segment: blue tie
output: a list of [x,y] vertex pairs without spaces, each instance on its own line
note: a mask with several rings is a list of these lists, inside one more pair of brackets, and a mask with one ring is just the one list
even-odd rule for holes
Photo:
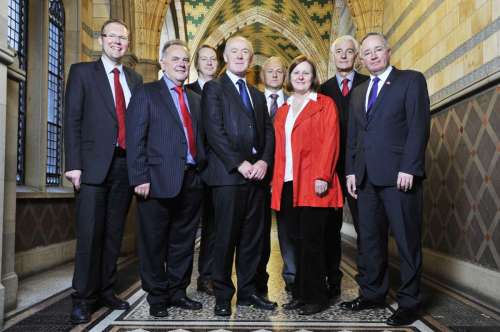
[[367,108],[366,115],[369,120],[370,117],[370,113],[372,108],[375,103],[377,97],[378,89],[378,83],[380,80],[380,78],[376,77],[374,77],[372,81],[373,81],[373,83],[369,94],[369,98]]
[[239,88],[239,93],[242,101],[247,111],[252,117],[253,119],[253,108],[247,90],[245,81],[242,79],[237,80],[237,84]]

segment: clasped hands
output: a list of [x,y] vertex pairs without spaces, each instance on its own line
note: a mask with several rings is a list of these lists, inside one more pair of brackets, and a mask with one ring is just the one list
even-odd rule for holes
[[259,160],[253,164],[245,160],[240,165],[237,170],[245,179],[250,180],[262,180],[265,176],[266,175],[268,166],[266,162],[262,160]]

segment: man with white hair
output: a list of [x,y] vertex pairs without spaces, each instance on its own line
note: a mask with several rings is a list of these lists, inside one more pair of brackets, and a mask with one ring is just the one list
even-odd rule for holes
[[[341,180],[342,192],[347,201],[356,232],[358,233],[358,216],[356,200],[348,194],[345,185],[345,173],[344,168],[347,125],[350,114],[349,109],[349,104],[351,92],[354,88],[368,79],[368,76],[359,73],[354,69],[356,59],[358,54],[359,44],[355,38],[349,35],[343,35],[335,40],[331,46],[331,52],[333,56],[336,70],[336,75],[321,85],[320,92],[330,97],[334,100],[339,112],[340,126],[340,149],[339,158],[336,168],[336,172]],[[340,296],[342,273],[340,270],[341,250],[341,238],[340,231],[342,227],[343,215],[343,209],[332,209],[333,219],[327,225],[326,234],[328,241],[325,241],[328,245],[326,253],[327,279],[330,301],[333,302]]]
[[236,267],[238,279],[237,305],[252,306],[266,310],[274,310],[277,305],[258,295],[255,286],[255,277],[262,250],[266,191],[269,187],[267,174],[272,168],[274,149],[274,132],[263,93],[247,83],[245,77],[253,56],[252,44],[244,37],[237,36],[227,39],[224,54],[227,70],[222,76],[205,84],[202,95],[203,123],[207,139],[207,155],[208,165],[204,175],[205,181],[212,189],[215,217],[215,234],[213,281],[216,303],[214,315],[225,316],[231,315],[231,301],[235,288],[231,278],[234,253],[236,252]]

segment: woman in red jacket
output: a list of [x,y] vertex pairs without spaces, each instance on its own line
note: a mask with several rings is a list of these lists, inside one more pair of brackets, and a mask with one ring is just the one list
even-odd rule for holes
[[292,292],[293,300],[282,306],[286,309],[299,309],[299,314],[308,315],[322,311],[328,307],[328,294],[325,281],[326,275],[324,233],[329,214],[329,208],[342,208],[343,200],[339,180],[335,172],[335,168],[339,152],[339,126],[335,104],[330,98],[315,92],[319,85],[314,63],[305,56],[299,56],[293,60],[288,72],[287,87],[292,93],[285,104],[277,110],[275,121],[275,159],[272,186],[272,208],[277,211],[277,219],[279,223],[288,223],[291,234],[297,267],[295,282]]

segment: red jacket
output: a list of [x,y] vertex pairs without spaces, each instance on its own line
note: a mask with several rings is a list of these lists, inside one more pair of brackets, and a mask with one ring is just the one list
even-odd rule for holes
[[[293,206],[326,207],[343,207],[343,198],[339,180],[335,170],[336,163],[338,159],[340,134],[338,114],[336,107],[332,99],[324,95],[317,94],[317,101],[310,100],[295,121],[292,133],[293,177]],[[284,182],[285,164],[285,124],[290,105],[285,104],[278,109],[274,122],[275,132],[275,155],[274,170],[272,182],[272,196],[271,207],[275,210],[280,211],[281,197]],[[320,197],[316,195],[314,183],[316,179],[326,180],[329,185],[326,195]]]

